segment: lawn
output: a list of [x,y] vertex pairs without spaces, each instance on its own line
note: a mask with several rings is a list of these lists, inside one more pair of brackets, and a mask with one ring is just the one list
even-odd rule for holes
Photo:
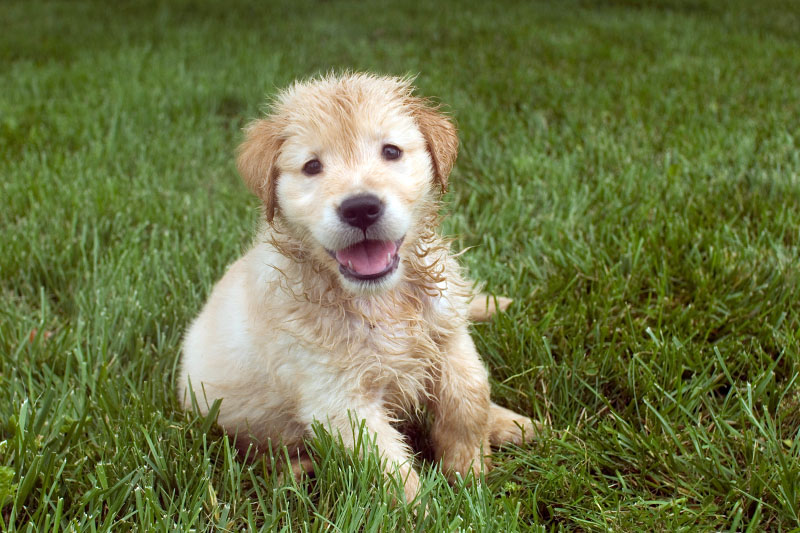
[[[796,2],[644,1],[369,3],[346,1],[246,2],[74,2],[4,1],[0,7],[0,381],[0,531],[188,530],[379,531],[798,531],[800,521],[800,8]],[[239,456],[211,419],[179,411],[173,387],[182,333],[223,271],[251,241],[259,207],[235,173],[234,154],[244,124],[259,113],[269,95],[295,78],[343,68],[416,76],[419,93],[442,101],[459,125],[462,148],[444,204],[444,224],[472,277],[516,301],[507,313],[472,331],[491,373],[494,399],[547,424],[533,444],[499,451],[483,483],[452,487],[421,453],[427,514],[392,505],[375,456],[360,462],[321,433],[311,443],[318,465],[315,479],[281,480],[269,469],[271,458]]]

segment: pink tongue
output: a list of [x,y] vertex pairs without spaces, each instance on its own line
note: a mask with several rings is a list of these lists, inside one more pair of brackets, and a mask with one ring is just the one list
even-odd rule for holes
[[370,275],[379,273],[387,269],[391,260],[389,257],[394,255],[396,251],[396,244],[392,241],[365,240],[349,247],[336,252],[336,258],[339,263],[349,268],[358,274],[363,275]]

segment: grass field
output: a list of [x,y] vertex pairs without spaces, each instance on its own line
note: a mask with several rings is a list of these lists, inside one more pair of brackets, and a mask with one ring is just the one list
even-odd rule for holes
[[[0,531],[136,530],[431,531],[798,531],[800,524],[800,8],[796,2],[716,2],[712,0],[434,3],[288,2],[2,2],[0,41],[0,515]],[[446,199],[444,231],[456,236],[471,276],[517,301],[507,314],[472,330],[491,373],[494,399],[548,424],[529,447],[502,450],[481,486],[450,487],[431,463],[422,460],[427,515],[392,506],[376,460],[356,461],[323,434],[311,443],[318,460],[316,480],[280,482],[269,470],[269,458],[248,461],[237,455],[212,420],[179,411],[172,387],[182,333],[225,268],[249,244],[259,209],[235,173],[233,154],[243,127],[277,86],[334,68],[417,75],[418,92],[444,101],[459,124],[462,148]]]

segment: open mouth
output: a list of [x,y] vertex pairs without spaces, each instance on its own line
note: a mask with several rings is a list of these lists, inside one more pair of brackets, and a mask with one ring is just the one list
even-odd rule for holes
[[350,246],[334,252],[329,250],[329,254],[339,263],[339,271],[347,278],[360,281],[374,281],[379,280],[392,273],[397,269],[400,259],[398,252],[404,238],[394,241],[389,240],[385,241],[366,239]]

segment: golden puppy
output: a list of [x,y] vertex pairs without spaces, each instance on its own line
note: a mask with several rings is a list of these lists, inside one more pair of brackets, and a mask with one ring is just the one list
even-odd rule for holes
[[[266,220],[252,248],[228,269],[186,334],[177,393],[187,407],[191,405],[190,384],[203,410],[215,399],[222,399],[218,421],[227,432],[257,444],[270,441],[288,446],[293,457],[301,453],[313,421],[318,421],[349,445],[353,444],[352,418],[371,432],[387,466],[387,473],[400,472],[408,502],[415,497],[419,484],[409,448],[393,423],[424,405],[433,416],[431,435],[435,453],[448,475],[476,473],[487,463],[490,444],[520,443],[534,432],[529,419],[491,403],[487,372],[468,333],[470,288],[447,244],[436,232],[438,200],[456,158],[458,142],[455,128],[448,118],[414,95],[408,80],[362,74],[345,74],[298,82],[279,94],[268,116],[249,125],[237,161],[244,182],[264,201]],[[485,298],[473,304],[473,314],[484,317],[488,311]],[[294,466],[308,467],[307,459]]]

